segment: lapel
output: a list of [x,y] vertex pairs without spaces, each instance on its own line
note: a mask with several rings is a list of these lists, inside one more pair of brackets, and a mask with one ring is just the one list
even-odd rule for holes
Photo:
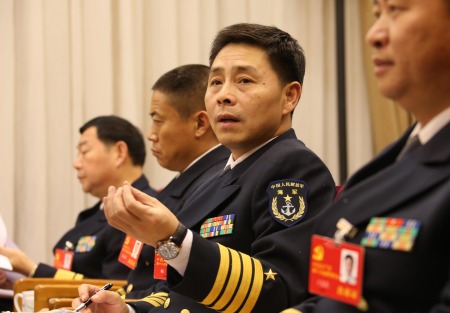
[[[426,144],[409,157],[395,163],[395,159],[404,144],[411,130],[410,130],[388,149],[382,153],[370,163],[355,174],[355,178],[351,178],[336,203],[340,207],[342,215],[347,215],[350,222],[355,226],[361,223],[365,223],[371,216],[382,216],[395,209],[419,194],[434,187],[449,177],[450,146],[447,141],[450,136],[450,122],[442,129]],[[349,211],[345,212],[345,207],[349,207]]]
[[197,190],[187,201],[178,215],[178,219],[184,223],[189,228],[193,227],[227,199],[240,189],[240,185],[233,185],[232,183],[238,179],[240,175],[236,172],[232,174],[233,171],[230,171],[222,177],[219,173],[207,180],[197,188]]
[[246,159],[222,176],[218,173],[206,181],[196,190],[183,207],[178,217],[189,229],[205,219],[215,210],[219,208],[224,202],[234,196],[241,188],[241,183],[239,180],[252,165],[256,163],[260,156],[264,154],[268,149],[279,141],[291,138],[296,138],[294,130],[291,129],[271,141],[252,154]]
[[95,204],[95,205],[88,209],[82,211],[79,215],[76,222],[76,225],[90,219],[95,220],[99,220],[101,216],[99,213],[100,209],[101,201],[100,201]]
[[171,197],[178,198],[182,197],[193,182],[210,168],[216,164],[222,161],[230,155],[230,151],[223,146],[221,145],[210,152],[203,157],[194,164],[184,172],[180,174],[177,178],[171,181],[161,192],[164,196],[164,198]]
[[374,175],[381,169],[389,166],[396,161],[396,159],[406,142],[415,125],[413,125],[395,142],[387,147],[382,151],[371,161],[363,167],[350,177],[343,187],[346,190],[350,189],[352,186],[356,184],[370,176]]

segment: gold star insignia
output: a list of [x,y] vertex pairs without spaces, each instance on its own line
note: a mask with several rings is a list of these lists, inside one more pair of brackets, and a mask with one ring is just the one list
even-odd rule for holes
[[292,198],[291,196],[287,195],[283,198],[287,201],[290,202]]
[[272,269],[269,269],[269,271],[263,274],[266,275],[266,280],[273,279],[271,280],[275,280],[275,276],[279,273],[273,272],[272,273]]

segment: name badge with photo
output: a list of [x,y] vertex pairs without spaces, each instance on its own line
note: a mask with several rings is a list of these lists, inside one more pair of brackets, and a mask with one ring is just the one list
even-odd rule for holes
[[56,249],[55,248],[53,268],[54,267],[58,269],[71,270],[74,257],[74,252],[69,250],[59,249],[60,248]]
[[140,241],[132,237],[127,234],[118,259],[121,263],[125,265],[131,269],[134,270],[137,264],[138,259],[143,247],[143,243]]
[[312,240],[310,262],[309,291],[314,294],[326,297],[356,306],[359,306],[362,300],[363,262],[364,262],[364,248],[358,245],[352,244],[344,241],[338,242],[334,239],[317,235],[313,235]]

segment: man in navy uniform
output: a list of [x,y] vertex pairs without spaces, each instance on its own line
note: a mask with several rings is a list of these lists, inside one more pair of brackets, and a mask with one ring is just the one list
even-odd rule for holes
[[[446,239],[450,237],[450,96],[449,90],[450,68],[450,0],[428,0],[402,1],[374,0],[372,9],[377,19],[365,37],[372,47],[374,70],[381,93],[412,114],[418,120],[402,137],[388,147],[349,179],[336,202],[328,208],[317,222],[315,233],[354,250],[364,257],[364,262],[360,261],[362,278],[357,292],[337,293],[353,287],[338,285],[335,291],[317,292],[319,296],[284,312],[325,313],[380,312],[384,313],[421,312],[450,312],[450,251],[446,245]],[[312,261],[318,262],[319,253],[313,255]],[[310,283],[317,284],[313,278]]]
[[[180,214],[187,198],[204,180],[222,170],[230,154],[229,150],[219,143],[211,127],[205,107],[204,98],[208,82],[209,66],[198,64],[188,64],[173,69],[162,75],[154,84],[149,113],[152,120],[152,124],[147,136],[152,143],[151,151],[162,167],[179,173],[164,189],[157,194],[156,198],[176,214]],[[152,246],[144,245],[140,254],[136,267],[128,275],[128,285],[123,287],[119,292],[129,298],[140,298],[145,296],[149,288],[156,289],[157,283],[164,282],[163,278],[154,274],[154,265],[155,251]],[[159,293],[160,298],[165,296]]]
[[[126,184],[118,189],[111,187],[105,201],[105,210],[110,224],[155,247],[159,255],[168,261],[169,267],[167,282],[170,292],[165,303],[154,310],[179,311],[276,312],[304,299],[307,295],[307,273],[311,225],[322,209],[332,201],[335,194],[335,183],[326,165],[297,138],[292,128],[292,115],[301,95],[305,65],[304,54],[297,41],[287,33],[275,27],[252,24],[234,24],[220,31],[213,43],[210,55],[210,73],[205,102],[211,125],[220,142],[232,152],[223,172],[202,184],[187,200],[181,213],[176,216],[156,199],[145,195]],[[112,292],[100,292],[94,296],[86,313],[94,311],[124,312],[128,309],[119,296]],[[83,285],[79,288],[81,300],[86,300],[98,287]],[[147,312],[151,305],[142,301],[129,304],[139,312]],[[72,303],[78,306],[80,298]]]
[[132,183],[134,187],[149,195],[156,196],[155,190],[149,186],[149,182],[143,173],[143,167],[146,156],[146,151],[144,139],[140,131],[128,121],[120,117],[111,115],[97,117],[85,123],[79,130],[81,134],[78,145],[78,155],[73,164],[77,172],[77,176],[84,191],[100,199],[94,206],[81,212],[78,217],[74,227],[61,237],[54,247],[55,258],[70,260],[59,269],[44,263],[37,264],[21,251],[0,246],[0,253],[8,256],[13,266],[14,270],[30,277],[49,277],[70,279],[97,278],[126,279],[130,269],[118,261],[119,254],[126,234],[108,225],[101,200],[107,193],[108,185],[120,186],[126,180]]

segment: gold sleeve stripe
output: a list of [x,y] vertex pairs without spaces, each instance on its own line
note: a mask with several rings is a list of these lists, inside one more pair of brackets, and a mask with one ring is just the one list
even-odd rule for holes
[[141,299],[141,301],[144,301],[149,303],[155,307],[159,307],[160,306],[164,303],[168,296],[168,293],[164,292],[160,292],[158,293],[153,293],[150,295],[146,297]]
[[218,243],[220,254],[220,261],[218,273],[213,287],[208,295],[201,303],[208,305],[214,302],[218,298],[227,279],[229,266],[230,266],[230,259],[228,249]]
[[226,285],[226,289],[222,295],[214,305],[214,307],[216,310],[224,307],[229,304],[238,286],[239,281],[241,280],[242,272],[242,262],[240,256],[238,252],[234,250],[228,250],[231,254],[231,262],[230,266],[231,268],[231,272],[229,275],[229,280]]
[[59,269],[58,269],[54,276],[55,279],[62,279],[75,280],[79,280],[83,279],[84,275],[70,271]]
[[[242,258],[241,262],[243,262],[243,273],[242,278],[240,282],[239,288],[233,300],[230,304],[226,309],[227,312],[237,312],[238,310],[243,304],[245,300],[252,285],[252,281],[254,273],[254,271],[251,258],[247,255],[243,254],[240,254]],[[235,293],[237,290],[230,290],[230,292]],[[245,312],[240,310],[239,310],[239,312]]]
[[212,289],[206,298],[201,303],[218,311],[233,312],[239,311],[243,313],[247,312],[251,312],[258,298],[261,291],[264,277],[261,262],[252,258],[248,255],[224,247],[219,244],[220,258],[220,263],[216,281]]
[[126,294],[127,294],[123,287],[121,287],[115,291],[120,295],[122,299],[125,299],[126,298]]
[[254,259],[247,255],[241,254],[243,258],[244,266],[244,273],[240,288],[237,295],[234,300],[226,310],[226,311],[230,312],[234,312],[238,311],[244,313],[252,311],[255,304],[259,297],[262,287],[263,277],[264,277],[261,262],[255,259]]
[[255,269],[255,274],[253,278],[253,285],[248,298],[244,306],[241,311],[242,312],[251,312],[257,301],[259,297],[262,287],[264,279],[263,280],[264,277],[262,265],[259,260],[253,259],[252,258],[253,265]]

